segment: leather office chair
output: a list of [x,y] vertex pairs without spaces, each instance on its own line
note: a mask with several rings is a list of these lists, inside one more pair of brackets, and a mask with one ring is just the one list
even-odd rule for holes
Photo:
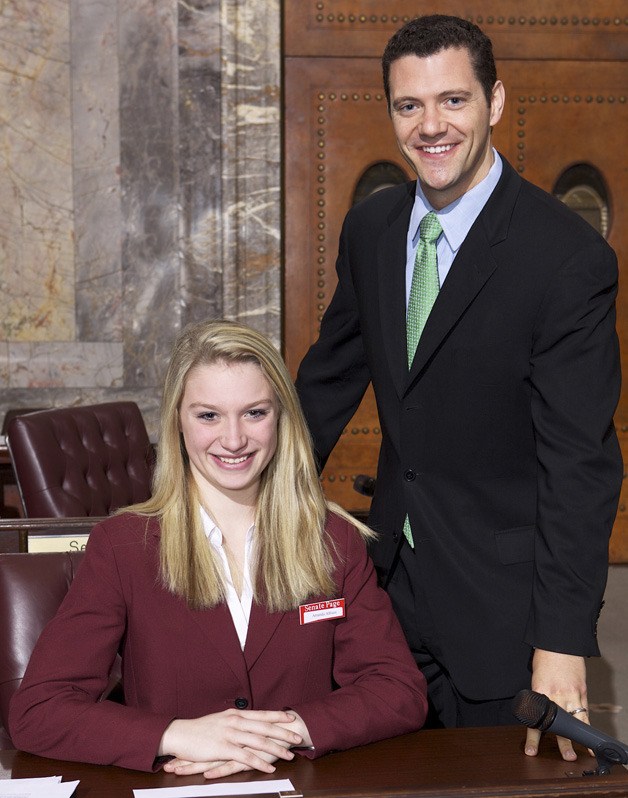
[[10,699],[20,685],[34,646],[45,625],[55,614],[73,579],[77,568],[83,556],[81,552],[66,553],[24,554],[0,554],[0,749],[13,748],[7,728],[7,718]]
[[[20,685],[34,647],[45,626],[55,614],[67,592],[84,555],[80,552],[24,554],[0,554],[0,750],[14,748],[7,727],[7,720],[10,700]],[[102,696],[123,703],[124,699],[121,681],[121,660],[117,654],[111,673],[108,686]]]
[[114,402],[94,405],[44,410],[13,418],[8,426],[7,440],[26,517],[57,517],[104,516],[123,506],[145,500],[150,496],[154,454],[139,407],[133,402]]
[[47,409],[47,407],[38,407],[34,408],[11,408],[7,410],[3,419],[2,428],[0,434],[5,435],[7,434],[8,427],[12,419],[20,415],[23,415]]
[[[0,518],[15,518],[20,517],[20,513],[17,507],[5,504],[5,490],[11,486],[16,486],[16,481],[12,464],[10,461],[3,458],[0,462]],[[3,419],[0,435],[6,436],[9,423],[14,417],[39,410],[48,409],[41,407],[36,408],[11,408],[7,410]]]

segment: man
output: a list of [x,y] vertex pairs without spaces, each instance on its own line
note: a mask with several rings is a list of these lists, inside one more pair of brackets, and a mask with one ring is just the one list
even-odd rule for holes
[[[417,661],[427,677],[436,722],[449,726],[512,723],[511,698],[523,687],[542,692],[581,720],[587,720],[585,657],[599,655],[595,632],[606,580],[609,537],[616,510],[622,474],[621,458],[612,420],[619,394],[620,379],[614,308],[618,272],[614,253],[592,228],[555,199],[522,179],[491,146],[491,128],[501,120],[506,90],[497,78],[490,40],[475,25],[454,17],[435,15],[411,20],[389,40],[382,61],[390,115],[400,149],[419,181],[376,193],[347,213],[340,241],[337,289],[323,320],[319,337],[302,362],[296,382],[319,456],[323,464],[359,403],[369,382],[373,383],[382,429],[382,443],[369,522],[380,535],[371,552],[383,583],[387,587]],[[528,730],[525,753],[537,753],[539,732]],[[576,759],[571,742],[558,738],[563,759]]]

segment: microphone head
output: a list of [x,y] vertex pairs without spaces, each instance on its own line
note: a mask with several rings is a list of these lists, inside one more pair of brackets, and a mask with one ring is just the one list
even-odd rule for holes
[[363,474],[358,474],[354,480],[353,487],[356,492],[368,497],[372,497],[375,491],[376,481],[374,478]]
[[557,705],[549,699],[546,695],[529,690],[521,690],[514,698],[512,704],[512,712],[516,719],[521,723],[531,728],[535,728],[545,731],[550,727],[556,717]]

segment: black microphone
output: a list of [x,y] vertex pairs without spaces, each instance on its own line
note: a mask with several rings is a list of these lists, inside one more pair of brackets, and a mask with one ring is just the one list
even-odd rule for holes
[[628,764],[628,746],[612,737],[582,722],[550,700],[546,695],[529,690],[521,690],[513,699],[512,710],[515,717],[520,723],[543,732],[549,732],[562,736],[591,749],[598,760],[600,772],[608,772],[608,766],[612,764]]
[[359,474],[354,478],[353,488],[359,493],[368,497],[373,497],[375,490],[376,480],[368,475]]

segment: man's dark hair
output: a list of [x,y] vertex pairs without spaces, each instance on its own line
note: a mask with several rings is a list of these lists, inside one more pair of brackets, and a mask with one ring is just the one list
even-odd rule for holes
[[410,20],[391,37],[382,55],[382,63],[384,87],[388,105],[390,110],[390,70],[392,63],[403,56],[414,55],[423,58],[449,48],[464,48],[468,50],[475,76],[480,83],[489,105],[491,102],[492,92],[497,76],[491,41],[477,25],[458,17],[445,15],[426,15]]

